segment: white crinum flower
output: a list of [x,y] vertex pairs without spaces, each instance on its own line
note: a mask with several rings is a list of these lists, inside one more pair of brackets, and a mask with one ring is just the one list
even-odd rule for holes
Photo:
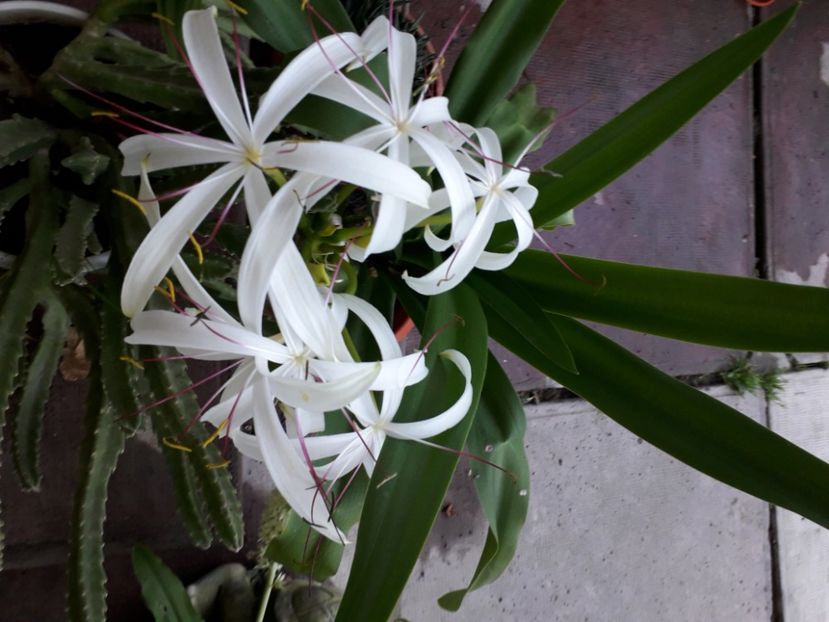
[[[274,273],[273,286],[283,293],[271,302],[281,333],[275,338],[268,338],[238,322],[221,308],[198,283],[187,267],[177,257],[173,267],[189,298],[200,307],[187,313],[154,310],[138,313],[132,320],[133,334],[127,338],[128,343],[174,347],[187,356],[199,359],[235,362],[235,371],[222,389],[218,403],[205,413],[203,418],[218,426],[230,419],[228,433],[235,443],[251,439],[239,436],[239,425],[253,417],[256,428],[257,457],[264,461],[276,487],[293,508],[320,532],[332,539],[341,540],[343,536],[332,523],[319,496],[312,468],[294,448],[290,439],[324,430],[323,412],[339,409],[365,395],[369,390],[398,391],[421,380],[427,374],[422,356],[416,352],[406,356],[386,357],[378,362],[355,362],[348,352],[341,334],[348,308],[330,308],[314,283],[293,243],[289,244]],[[284,429],[275,406],[276,401],[283,405],[282,412],[289,415]],[[142,191],[152,196],[148,185]],[[151,206],[150,215],[157,211],[157,206]]]
[[[352,47],[360,42],[355,33],[343,33],[324,38],[301,53],[286,66],[261,100],[253,117],[243,89],[240,103],[224,56],[215,21],[214,10],[186,12],[183,22],[184,43],[195,75],[211,107],[230,140],[226,141],[185,133],[156,133],[136,136],[126,140],[120,146],[125,158],[123,175],[137,175],[143,162],[150,172],[169,168],[202,164],[222,164],[219,168],[188,190],[151,231],[140,246],[125,276],[121,302],[124,313],[130,317],[144,307],[154,287],[165,274],[193,231],[223,195],[235,187],[237,195],[243,187],[249,217],[253,223],[272,199],[262,167],[278,167],[346,181],[383,194],[387,193],[416,204],[426,205],[430,188],[410,168],[358,146],[321,141],[266,141],[288,112],[317,84],[353,59]],[[302,209],[301,204],[290,204],[280,216],[279,226],[271,231],[271,244],[278,249],[292,237]]]
[[[318,83],[311,93],[348,106],[375,120],[377,124],[349,138],[347,143],[386,152],[390,158],[407,165],[416,164],[434,167],[440,175],[450,201],[453,235],[464,237],[471,227],[475,212],[474,198],[463,170],[440,132],[430,131],[430,127],[449,122],[448,100],[444,97],[425,98],[425,90],[413,104],[412,100],[417,48],[414,36],[395,29],[385,17],[378,17],[365,31],[359,45],[366,59],[379,53],[381,45],[387,49],[389,88],[380,96],[339,72]],[[381,198],[369,245],[364,250],[354,245],[348,252],[357,259],[395,248],[400,241],[409,210],[418,212],[419,207],[410,207],[405,197],[388,193]]]
[[[457,151],[456,156],[469,177],[474,195],[479,198],[480,209],[468,234],[462,238],[441,239],[427,227],[425,231],[425,240],[433,250],[442,251],[454,245],[454,251],[438,266],[424,276],[414,278],[405,273],[403,278],[412,289],[424,295],[436,295],[455,287],[475,268],[486,270],[500,270],[510,266],[519,253],[527,248],[532,241],[534,229],[530,212],[538,195],[537,189],[529,183],[529,170],[503,164],[501,147],[497,135],[489,128],[473,129],[467,126],[457,126],[457,131],[462,132],[471,139],[472,132],[477,136],[479,145],[468,143],[473,150]],[[496,223],[512,219],[517,233],[516,245],[508,252],[500,253],[485,250]],[[438,191],[432,196],[430,213],[447,208],[451,199],[445,191]],[[517,160],[520,164],[523,153]],[[411,220],[407,226],[415,225]]]

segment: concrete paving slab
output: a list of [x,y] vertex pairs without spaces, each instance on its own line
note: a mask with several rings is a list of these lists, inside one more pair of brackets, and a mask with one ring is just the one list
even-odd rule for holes
[[[461,610],[453,615],[440,609],[435,600],[445,592],[462,586],[472,574],[485,536],[485,524],[466,475],[456,478],[447,498],[455,508],[451,516],[441,514],[400,603],[402,617],[413,622],[434,621],[526,620],[531,621],[582,620],[654,622],[671,621],[754,622],[770,618],[771,604],[768,505],[698,473],[654,449],[580,400],[529,406],[527,444],[532,474],[530,513],[515,560],[501,580],[469,595]],[[765,401],[755,396],[737,397],[720,386],[710,393],[762,422]]]
[[[776,508],[783,615],[786,622],[823,622],[829,618],[829,531],[787,510]],[[770,406],[770,420],[772,428],[778,433],[825,460],[829,460],[829,417],[826,412],[829,401],[829,372],[821,369],[787,375],[780,402]]]

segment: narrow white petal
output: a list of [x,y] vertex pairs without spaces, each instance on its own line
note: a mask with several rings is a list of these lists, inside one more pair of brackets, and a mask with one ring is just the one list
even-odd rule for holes
[[444,262],[422,277],[414,277],[404,274],[403,278],[412,289],[424,295],[435,295],[450,290],[461,282],[475,266],[491,236],[493,230],[498,209],[498,200],[496,195],[489,195],[485,200],[480,213],[474,223],[469,235],[457,245],[455,250]]
[[322,81],[353,60],[360,47],[360,38],[354,33],[339,33],[324,38],[308,47],[291,61],[279,75],[262,98],[253,123],[253,134],[258,144],[263,143],[289,112]]
[[369,389],[380,370],[380,364],[374,363],[355,370],[334,380],[323,382],[286,377],[272,374],[269,379],[269,384],[274,395],[281,401],[295,408],[299,408],[323,411],[338,410]]
[[237,291],[237,302],[242,323],[256,331],[261,331],[262,316],[271,276],[284,249],[290,244],[302,213],[300,197],[307,186],[301,175],[296,175],[266,203],[246,243],[240,263]]
[[231,439],[238,451],[243,455],[251,459],[261,462],[265,462],[265,457],[257,437],[238,430],[237,434],[231,434]]
[[503,175],[502,153],[501,146],[498,138],[494,131],[490,128],[483,127],[476,130],[482,151],[485,156],[484,165],[491,180],[499,180]]
[[382,359],[392,359],[402,356],[402,351],[387,320],[378,309],[368,302],[356,296],[345,294],[335,295],[336,300],[341,303],[361,320],[369,330],[373,337],[381,354]]
[[[406,221],[407,203],[396,196],[391,194],[383,194],[379,205],[370,240],[365,250],[365,256],[394,249],[401,241]],[[409,147],[409,139],[405,136],[400,136],[389,145],[388,152],[389,158],[404,165],[408,166]]]
[[275,341],[257,334],[237,324],[227,324],[206,319],[194,318],[188,315],[169,311],[153,310],[139,313],[132,319],[131,326],[134,332],[126,338],[126,342],[131,344],[167,346],[199,353],[224,355],[228,359],[259,356],[280,364],[285,363],[289,357],[285,347]]
[[285,141],[266,145],[263,160],[267,166],[273,166],[311,173],[347,182],[376,192],[387,193],[412,203],[426,207],[432,189],[419,175],[406,165],[369,150],[340,143],[325,141],[313,141],[297,142]]
[[340,346],[342,339],[337,329],[334,317],[327,308],[321,294],[309,272],[299,252],[293,242],[288,242],[278,261],[276,268],[272,271],[270,284],[274,295],[271,303],[276,306],[281,314],[277,321],[289,324],[291,328],[315,355],[327,359],[333,359],[343,351]]
[[[305,446],[311,459],[315,461],[336,455],[343,451],[349,444],[355,440],[359,440],[355,432],[342,433],[308,437],[304,439]],[[298,441],[294,441],[294,446],[299,452],[300,446]]]
[[150,297],[156,284],[164,277],[192,232],[224,193],[239,179],[241,172],[237,165],[228,164],[218,170],[194,187],[167,212],[149,232],[135,253],[124,278],[121,295],[121,304],[123,313],[130,317],[142,309]]
[[429,126],[438,123],[448,122],[452,120],[448,109],[449,100],[445,97],[431,97],[433,98],[424,99],[417,104],[410,117],[410,123],[415,126],[420,127]]
[[338,362],[322,360],[315,360],[309,361],[309,367],[315,373],[329,381],[354,374],[366,369],[377,369],[376,374],[368,388],[374,391],[398,389],[418,383],[429,373],[425,365],[425,358],[421,352],[417,351],[404,357],[393,358],[377,362]]
[[254,384],[254,424],[265,464],[276,487],[292,508],[318,531],[332,540],[345,542],[345,536],[331,521],[323,499],[310,472],[311,465],[307,465],[294,449],[291,441],[283,429],[273,405],[273,399],[264,381]]
[[255,167],[249,167],[245,174],[244,181],[245,206],[251,226],[254,227],[272,196],[263,172]]
[[[503,270],[512,264],[519,253],[526,249],[533,240],[533,226],[532,219],[523,202],[513,197],[511,193],[504,193],[504,204],[508,206],[508,212],[512,217],[518,236],[515,246],[508,253],[497,253],[484,250],[476,263],[477,268],[493,271]],[[538,191],[532,187],[535,195]]]
[[313,434],[321,432],[325,429],[325,417],[323,412],[297,408],[295,412],[296,417],[299,421],[299,427],[303,435]]
[[413,130],[410,135],[430,157],[440,175],[449,196],[452,215],[452,221],[453,239],[465,237],[470,229],[475,218],[475,199],[466,176],[463,170],[454,155],[446,145],[428,132],[423,130]]
[[397,119],[401,120],[406,117],[410,107],[416,61],[417,45],[414,36],[400,31],[392,27],[390,31],[390,40],[388,50],[389,77],[391,89],[391,96],[393,105],[396,109],[394,112]]
[[334,75],[327,78],[314,88],[312,94],[331,100],[348,107],[383,124],[391,124],[389,105],[382,99],[365,87],[341,75]]
[[349,65],[349,70],[360,67],[369,62],[388,47],[388,41],[389,21],[384,15],[380,15],[369,24],[360,36],[360,46],[359,50],[360,60],[356,60]]
[[451,361],[463,375],[465,380],[465,385],[462,393],[458,400],[452,406],[442,413],[427,420],[409,423],[387,423],[384,427],[387,434],[391,437],[424,439],[437,435],[457,425],[467,413],[472,403],[471,367],[467,357],[457,350],[446,350],[440,355]]
[[245,146],[252,142],[252,137],[231,77],[218,32],[213,8],[199,11],[188,11],[183,18],[182,31],[186,50],[197,80],[218,120],[234,143]]
[[214,139],[188,134],[167,133],[143,134],[130,137],[120,143],[119,149],[125,158],[121,174],[127,176],[140,175],[142,165],[146,165],[148,172],[180,167],[208,164],[237,162],[242,160],[239,150],[232,144]]

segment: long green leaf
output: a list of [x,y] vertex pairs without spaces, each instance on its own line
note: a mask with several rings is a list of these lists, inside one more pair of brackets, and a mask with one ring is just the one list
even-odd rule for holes
[[152,411],[152,420],[158,434],[185,447],[190,451],[182,451],[186,456],[201,490],[207,512],[216,534],[227,547],[233,550],[240,550],[244,540],[244,527],[240,502],[228,469],[218,467],[225,461],[215,443],[204,446],[207,433],[202,424],[198,422],[187,429],[189,422],[193,420],[199,409],[198,404],[190,389],[191,383],[182,360],[169,360],[145,366],[145,373],[155,400],[160,400],[175,395],[175,399],[169,399]]
[[100,349],[97,334],[97,314],[82,294],[72,291],[63,291],[62,296],[76,325],[84,337],[85,351],[91,365],[84,423],[84,438],[80,450],[79,479],[75,494],[69,534],[69,557],[67,565],[67,602],[68,618],[73,622],[104,622],[106,618],[106,576],[104,568],[103,537],[108,483],[125,445],[125,436],[115,420],[114,413],[105,400],[100,380]]
[[570,372],[577,372],[572,354],[553,323],[543,310],[523,289],[522,284],[504,277],[501,273],[477,271],[467,276],[467,282],[475,289],[484,305],[507,321],[543,354]]
[[[571,319],[560,317],[556,324],[573,350],[580,375],[568,373],[540,355],[527,358],[528,362],[587,400],[630,431],[684,463],[725,483],[762,499],[793,511],[825,527],[829,527],[829,465],[744,415],[709,396],[661,372],[603,336]],[[496,315],[489,316],[491,335],[509,349],[519,350],[522,337]]]
[[474,125],[482,125],[493,110],[507,95],[517,82],[542,39],[554,17],[564,0],[494,0],[480,21],[461,54],[452,72],[446,91],[453,117]]
[[153,615],[155,622],[201,622],[201,618],[195,610],[183,585],[176,575],[156,556],[147,548],[141,545],[136,545],[132,551],[132,563],[134,572],[141,586],[143,600]]
[[48,267],[57,226],[57,210],[49,190],[48,155],[44,150],[33,157],[30,163],[30,175],[32,182],[32,192],[29,204],[29,214],[34,222],[24,250],[4,283],[3,298],[0,304],[0,409],[0,425],[8,404],[8,400],[17,380],[20,360],[23,355],[26,326],[39,300],[49,276]]
[[[243,18],[250,28],[277,50],[284,53],[297,51],[314,43],[315,39],[309,20],[311,13],[302,9],[300,0],[251,0],[244,5],[248,13]],[[354,31],[354,28],[348,15],[339,0],[314,0],[312,6],[336,32]],[[314,27],[319,38],[330,34],[328,26],[314,17]]]
[[478,566],[467,588],[447,593],[439,599],[440,606],[456,612],[468,592],[494,581],[502,574],[514,556],[520,532],[526,519],[529,499],[529,467],[524,448],[524,436],[526,428],[526,419],[523,407],[508,378],[495,357],[490,354],[483,388],[474,424],[468,437],[467,448],[470,454],[481,456],[504,469],[506,474],[486,465],[473,464],[471,468],[478,496],[490,526]]
[[[458,459],[457,454],[403,441],[388,438],[381,452],[370,483],[359,528],[353,565],[337,617],[341,621],[363,620],[368,621],[388,619],[415,563],[439,509]],[[455,348],[466,354],[473,368],[474,399],[472,407],[464,420],[455,427],[431,440],[452,450],[463,448],[473,420],[485,372],[487,352],[486,321],[476,295],[464,285],[442,295],[431,298],[423,332],[427,336],[437,334],[426,356],[430,371],[429,378],[408,391],[395,419],[401,423],[433,416],[453,403],[462,391],[462,382],[453,365],[438,355],[447,348]],[[388,547],[390,538],[394,539],[395,547]]]
[[47,308],[42,320],[43,330],[36,352],[26,372],[27,376],[22,392],[20,403],[13,417],[12,454],[17,474],[23,488],[27,490],[39,490],[41,475],[39,464],[44,408],[49,395],[52,380],[57,370],[59,360],[69,326],[69,317],[59,300],[51,295],[47,299]]
[[780,352],[829,352],[829,289],[777,283],[754,279],[657,268],[569,256],[560,257],[580,278],[573,275],[549,254],[533,250],[524,252],[505,273],[524,287],[544,309],[561,314],[688,341],[744,350]]
[[[645,97],[544,167],[558,176],[535,174],[530,180],[541,191],[532,213],[535,226],[543,226],[596,193],[637,163],[673,134],[752,65],[794,18],[799,6],[795,4],[699,61]],[[493,245],[509,242],[515,236],[509,227],[498,226],[492,240]]]

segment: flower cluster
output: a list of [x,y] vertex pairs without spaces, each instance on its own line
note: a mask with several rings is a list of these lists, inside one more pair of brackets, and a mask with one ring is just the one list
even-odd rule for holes
[[[123,142],[124,174],[141,176],[140,200],[152,225],[127,270],[121,297],[123,312],[133,318],[129,343],[168,346],[191,358],[226,361],[233,371],[202,417],[222,430],[242,453],[264,462],[279,492],[305,520],[326,537],[343,540],[327,499],[330,484],[362,465],[369,474],[386,437],[422,441],[455,426],[466,414],[472,401],[470,362],[454,349],[442,353],[465,379],[463,392],[448,410],[427,420],[404,424],[393,421],[406,389],[428,374],[421,351],[404,355],[385,317],[369,303],[353,295],[333,292],[333,275],[302,248],[296,232],[304,215],[347,185],[361,190],[371,208],[366,224],[351,238],[334,238],[341,246],[340,262],[364,262],[367,257],[395,249],[408,231],[421,228],[423,241],[445,259],[423,276],[402,275],[409,287],[423,295],[441,294],[458,284],[474,269],[504,269],[531,241],[533,230],[529,212],[537,196],[525,170],[503,163],[500,143],[492,129],[471,127],[451,119],[446,97],[428,97],[426,87],[415,94],[416,38],[397,29],[384,16],[375,20],[363,33],[334,33],[316,42],[287,63],[252,113],[241,69],[234,85],[211,10],[187,12],[182,26],[189,64],[228,140],[221,140],[178,130],[134,136]],[[251,229],[238,267],[237,318],[213,299],[179,255],[194,231],[226,196],[227,208],[242,197]],[[332,100],[372,120],[365,129],[339,142],[311,139],[301,135],[273,138],[286,116],[309,95]],[[162,216],[148,176],[153,171],[207,164],[218,165],[206,178],[176,194],[178,200]],[[350,315],[364,324],[381,356],[377,361],[357,361],[345,335],[345,324]],[[181,291],[173,310],[144,310],[155,288],[172,269]],[[496,223],[513,221],[518,241],[507,253],[485,250]],[[351,425],[348,432],[330,433],[326,413],[341,411]],[[389,77],[383,81],[367,68],[370,60],[385,56]],[[372,78],[370,88],[350,77],[358,69]],[[333,228],[343,226],[331,217]]]

